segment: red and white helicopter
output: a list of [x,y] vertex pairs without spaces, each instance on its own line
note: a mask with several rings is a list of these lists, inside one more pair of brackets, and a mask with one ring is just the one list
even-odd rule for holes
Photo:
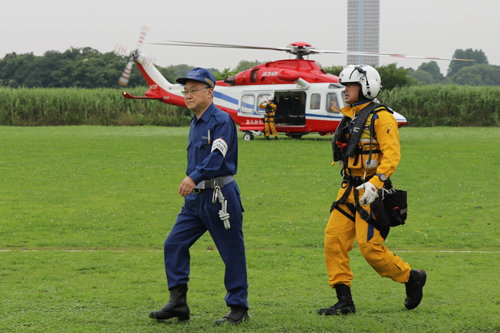
[[[325,53],[405,57],[401,55],[385,54],[378,54],[367,52],[354,52],[319,50],[304,42],[296,42],[284,47],[261,47],[238,45],[171,41],[164,43],[151,43],[163,45],[230,48],[257,49],[283,51],[295,55],[295,59],[278,60],[262,64],[217,82],[214,91],[214,105],[229,114],[244,134],[243,140],[251,140],[264,131],[263,115],[266,111],[258,106],[273,97],[276,102],[276,130],[294,138],[300,138],[307,133],[333,134],[343,116],[340,110],[344,105],[344,86],[338,83],[338,77],[325,72],[312,60],[307,60],[303,57],[312,54]],[[173,84],[167,81],[154,65],[152,60],[138,50],[144,41],[148,27],[143,27],[136,49],[130,52],[124,47],[116,45],[115,54],[131,57],[118,83],[127,85],[134,62],[150,86],[143,97],[131,96],[128,92],[123,92],[124,97],[130,99],[152,99],[178,106],[185,106],[184,98],[182,94],[183,86],[179,84]],[[393,112],[400,127],[406,125],[407,121],[401,114]],[[414,58],[441,60],[456,60],[454,59],[420,57],[410,56]]]

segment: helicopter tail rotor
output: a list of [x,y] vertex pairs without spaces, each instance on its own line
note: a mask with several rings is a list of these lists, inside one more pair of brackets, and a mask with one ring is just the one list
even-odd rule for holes
[[140,48],[144,43],[144,41],[147,35],[147,33],[149,30],[150,29],[146,26],[142,26],[139,36],[138,42],[136,46],[136,49],[140,49]]
[[133,59],[131,57],[131,59],[128,63],[118,82],[121,85],[125,86],[127,85],[130,78],[131,71],[134,63]]
[[[140,32],[138,41],[135,50],[130,51],[122,45],[116,44],[114,52],[116,55],[123,56],[129,56],[130,58],[118,82],[120,85],[126,86],[128,83],[135,59],[136,60],[139,58],[140,52],[139,50],[144,43],[149,27],[143,26]],[[149,58],[146,58],[145,63],[146,65],[155,62]]]

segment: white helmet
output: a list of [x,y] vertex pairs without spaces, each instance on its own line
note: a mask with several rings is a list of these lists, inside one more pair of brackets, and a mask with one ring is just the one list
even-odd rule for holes
[[371,66],[367,65],[349,65],[345,67],[339,75],[339,83],[345,85],[348,83],[360,83],[362,90],[362,94],[368,99],[375,99],[378,95],[382,86],[381,83],[381,79],[380,75],[376,69]]

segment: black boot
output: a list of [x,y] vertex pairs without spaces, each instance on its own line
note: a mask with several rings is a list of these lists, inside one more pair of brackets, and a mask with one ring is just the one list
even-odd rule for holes
[[245,321],[249,320],[248,310],[244,307],[240,307],[232,306],[231,311],[222,318],[215,321],[216,325],[221,325],[227,322],[231,324],[239,324]]
[[407,298],[406,298],[404,303],[405,307],[409,310],[415,309],[420,303],[422,299],[423,295],[423,288],[426,282],[426,272],[423,270],[410,270],[410,277],[408,281],[405,285]]
[[338,284],[334,286],[337,294],[338,302],[332,306],[328,308],[321,308],[317,311],[319,315],[323,315],[327,316],[332,315],[346,314],[355,313],[356,311],[354,303],[352,299],[350,287],[344,284]]
[[154,311],[150,313],[149,317],[158,321],[162,321],[173,318],[178,318],[179,321],[189,320],[190,314],[189,308],[186,301],[187,297],[187,292],[188,288],[186,284],[174,287],[170,289],[170,301],[158,311]]

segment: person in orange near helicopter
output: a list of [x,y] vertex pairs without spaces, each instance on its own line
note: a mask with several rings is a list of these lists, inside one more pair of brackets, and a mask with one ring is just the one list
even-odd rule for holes
[[259,106],[260,108],[265,110],[265,115],[264,119],[265,127],[265,135],[267,140],[269,140],[270,132],[272,132],[276,140],[277,138],[278,140],[278,136],[275,125],[275,114],[277,107],[277,106],[273,98],[273,96],[270,96],[267,101],[262,102]]
[[421,302],[428,273],[421,269],[412,269],[410,265],[383,245],[389,232],[389,226],[371,218],[381,189],[390,183],[390,177],[399,165],[401,154],[398,127],[393,111],[375,101],[382,87],[380,75],[376,69],[367,65],[347,65],[339,75],[339,83],[345,86],[344,99],[346,106],[341,109],[343,117],[332,139],[333,159],[339,162],[343,179],[336,199],[331,208],[331,214],[325,229],[324,250],[329,286],[336,291],[338,302],[327,308],[320,308],[317,313],[324,316],[352,314],[357,311],[351,295],[351,282],[354,276],[350,266],[349,254],[356,242],[361,253],[367,262],[381,277],[385,277],[405,285],[406,295],[404,306],[409,310],[415,309]]
[[330,94],[332,95],[331,98],[330,111],[334,112],[338,112],[340,111],[340,107],[339,109],[337,98],[335,94]]

